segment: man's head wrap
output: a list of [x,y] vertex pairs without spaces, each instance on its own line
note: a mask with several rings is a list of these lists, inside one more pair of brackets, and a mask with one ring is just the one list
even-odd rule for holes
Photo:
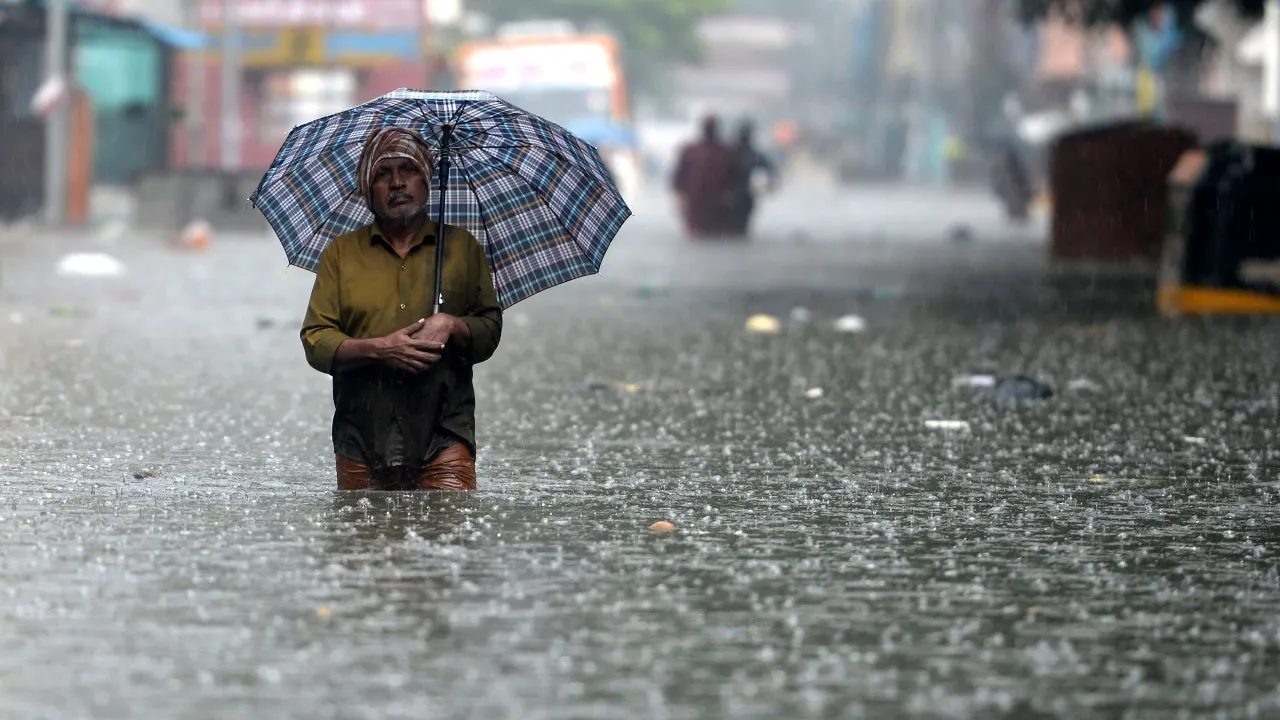
[[366,139],[363,149],[358,170],[359,191],[371,209],[373,205],[372,188],[376,171],[380,162],[387,159],[398,158],[406,159],[414,163],[430,187],[432,173],[434,166],[430,148],[419,134],[404,128],[387,126],[380,129]]

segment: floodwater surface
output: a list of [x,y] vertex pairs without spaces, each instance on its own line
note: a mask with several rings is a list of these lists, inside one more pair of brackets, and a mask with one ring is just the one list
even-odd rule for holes
[[[1046,276],[1037,266],[1038,249],[1002,239],[961,247],[919,239],[896,255],[874,242],[765,238],[745,247],[694,247],[642,222],[623,236],[604,273],[511,308],[499,356],[478,371],[481,491],[470,495],[338,494],[334,489],[328,381],[305,366],[297,333],[310,277],[286,268],[274,240],[222,239],[207,254],[185,255],[139,240],[109,249],[130,267],[123,279],[58,279],[51,273],[58,249],[10,250],[0,297],[0,716],[19,718],[1081,718],[1280,717],[1280,521],[1277,447],[1280,335],[1274,320],[1157,320],[1144,285]],[[1048,400],[999,402],[954,380],[969,374],[1031,374],[1055,388]],[[762,311],[782,320],[778,335],[745,333],[745,318]],[[837,333],[832,321],[849,312],[865,318],[863,332]],[[659,519],[675,524],[670,534],[647,529]]]

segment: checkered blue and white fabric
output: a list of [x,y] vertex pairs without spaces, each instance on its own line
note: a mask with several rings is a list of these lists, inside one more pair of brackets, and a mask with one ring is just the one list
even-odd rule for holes
[[[325,248],[337,237],[374,220],[357,188],[357,167],[366,136],[381,126],[394,125],[416,131],[438,151],[443,124],[455,127],[449,154],[452,166],[446,194],[446,223],[469,229],[486,249],[499,300],[504,307],[566,281],[598,272],[608,247],[631,212],[612,181],[597,150],[558,125],[524,111],[485,91],[431,92],[401,89],[356,107],[294,128],[251,198],[281,240],[290,264],[314,271]],[[439,177],[433,178],[429,215],[436,217]]]

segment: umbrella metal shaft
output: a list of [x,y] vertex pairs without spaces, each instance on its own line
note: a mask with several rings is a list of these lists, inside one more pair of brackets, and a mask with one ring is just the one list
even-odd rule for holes
[[440,173],[440,182],[437,221],[437,232],[435,266],[433,291],[434,295],[432,311],[433,315],[440,312],[443,301],[441,284],[442,280],[446,226],[445,212],[446,208],[446,195],[449,184],[450,165],[449,152],[453,129],[452,125],[445,124],[442,129],[439,165]]

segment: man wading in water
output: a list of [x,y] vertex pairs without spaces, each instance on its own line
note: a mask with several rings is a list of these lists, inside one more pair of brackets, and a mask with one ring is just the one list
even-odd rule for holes
[[430,317],[438,230],[426,213],[434,167],[429,147],[416,133],[389,126],[370,136],[363,149],[359,170],[359,188],[376,222],[336,238],[323,252],[300,336],[312,368],[332,375],[335,409],[332,430],[340,490],[475,490],[475,402],[472,367],[492,356],[501,340],[502,316],[483,247],[471,233],[455,226],[447,226],[442,285],[445,311]]

